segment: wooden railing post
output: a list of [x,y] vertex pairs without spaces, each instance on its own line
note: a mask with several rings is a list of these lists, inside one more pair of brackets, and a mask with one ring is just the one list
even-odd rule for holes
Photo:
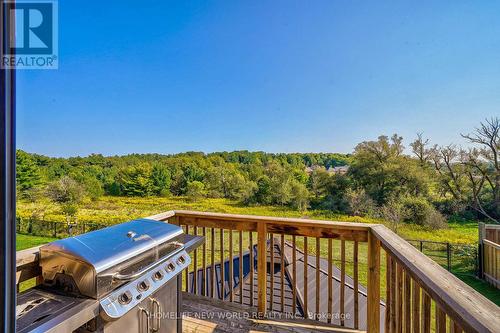
[[266,254],[267,250],[267,226],[265,222],[259,222],[257,226],[258,235],[257,250],[257,264],[258,284],[258,310],[259,316],[263,316],[266,311],[267,285],[267,258]]
[[371,230],[368,234],[368,268],[367,301],[367,332],[372,333],[378,333],[380,330],[380,242],[375,235],[374,236]]
[[478,245],[478,277],[482,279],[484,278],[484,246],[483,241],[485,237],[486,233],[485,223],[480,222],[478,225],[479,236]]

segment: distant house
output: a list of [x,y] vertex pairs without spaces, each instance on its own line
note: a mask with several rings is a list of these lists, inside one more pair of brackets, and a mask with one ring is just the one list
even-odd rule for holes
[[309,167],[307,167],[305,168],[305,172],[309,174],[310,174],[314,171],[318,169],[324,168],[322,166],[318,165],[313,165]]
[[349,166],[347,165],[343,166],[329,167],[327,171],[330,173],[341,175],[345,175],[348,171],[349,170]]
[[[329,167],[326,171],[331,174],[334,174],[343,175],[347,173],[349,169],[349,167],[350,166],[347,165],[343,166]],[[313,171],[324,168],[323,166],[318,165],[314,165],[305,168],[305,172],[310,175]]]
[[[312,282],[319,276],[320,288],[319,313],[328,313],[328,263],[326,259],[320,258],[318,268],[316,264],[316,256],[307,255],[307,279],[304,274],[304,252],[297,248],[295,266],[297,282],[295,288],[295,302],[293,301],[294,295],[292,254],[293,250],[292,245],[288,242],[284,242],[286,248],[282,249],[279,239],[275,239],[273,252],[274,256],[274,268],[270,264],[270,251],[268,251],[267,262],[267,278],[268,288],[273,290],[272,296],[268,293],[268,304],[272,303],[273,309],[279,311],[283,302],[283,313],[294,313],[299,316],[304,317],[304,282],[308,280],[308,311],[312,318],[316,309],[316,285]],[[240,278],[240,260],[238,255],[233,258],[232,291],[234,301],[249,306],[257,306],[257,286],[257,249],[254,245],[253,252],[253,262],[250,262],[249,250],[245,252],[242,257],[243,269],[243,274]],[[202,268],[197,270],[196,289],[195,291],[194,272],[189,272],[188,283],[188,291],[193,294],[203,294],[220,299],[229,300],[231,296],[231,289],[229,288],[230,270],[229,260],[224,260],[224,289],[222,293],[221,263],[214,264],[214,282],[211,281],[211,269],[210,264],[206,267],[205,272]],[[353,279],[346,274],[344,284],[345,310],[346,317],[344,325],[348,327],[354,327],[354,290]],[[334,313],[340,313],[341,270],[334,264],[332,278],[332,308]],[[359,329],[366,330],[367,291],[364,286],[358,283],[358,295],[357,299],[359,310]],[[383,324],[385,317],[385,303],[380,301],[380,319]],[[240,298],[240,283],[243,283],[243,297]],[[341,324],[339,319],[333,318],[332,323],[337,325]],[[253,281],[250,280],[251,265],[253,268]],[[281,280],[282,272],[284,281],[282,290],[281,287]],[[283,254],[284,267],[281,267],[281,258]],[[271,287],[271,275],[273,275],[273,286]],[[326,318],[321,318],[320,321],[326,322]],[[385,329],[382,324],[381,333]],[[253,298],[250,292],[253,288]],[[210,295],[213,289],[215,295]],[[280,291],[283,290],[283,297]]]

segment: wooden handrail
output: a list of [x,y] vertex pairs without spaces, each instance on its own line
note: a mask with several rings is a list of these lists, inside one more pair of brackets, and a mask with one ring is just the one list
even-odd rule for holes
[[[344,253],[345,241],[368,243],[367,327],[368,332],[380,332],[380,266],[381,248],[386,252],[388,264],[386,306],[386,332],[401,328],[406,331],[410,328],[424,332],[430,332],[430,315],[432,300],[436,305],[436,327],[440,330],[446,321],[446,315],[450,318],[455,332],[487,332],[496,331],[500,325],[499,308],[390,230],[383,225],[301,219],[198,212],[181,210],[164,212],[148,218],[187,226],[192,233],[202,228],[204,234],[211,235],[211,242],[207,244],[211,252],[210,256],[199,256],[205,258],[212,257],[212,274],[215,248],[214,235],[220,235],[220,256],[224,255],[224,233],[238,231],[248,233],[249,247],[257,245],[257,303],[259,312],[267,312],[267,254],[275,255],[269,249],[268,234],[292,235],[293,239],[293,250],[295,255],[295,238],[312,237],[329,239],[329,258],[331,259],[331,239],[339,239]],[[38,264],[38,247],[17,252],[18,282],[41,275]],[[215,282],[212,276],[212,286],[208,286],[210,297],[217,297],[214,293]],[[242,249],[241,238],[234,237],[240,242],[239,254]],[[203,279],[204,286],[197,289],[202,290],[207,286]],[[257,233],[257,238],[252,238],[252,233]],[[332,286],[322,285],[327,289]],[[221,232],[215,233],[215,228]],[[303,260],[307,259],[306,252]],[[205,233],[208,227],[210,232]]]
[[366,231],[377,224],[362,223],[356,222],[348,222],[332,221],[297,218],[277,217],[253,215],[230,214],[224,213],[203,212],[184,210],[176,210],[172,211],[175,216],[184,217],[188,217],[217,219],[222,221],[245,222],[262,222],[267,224],[272,223],[280,224],[285,223],[291,223],[299,225],[312,225],[321,227],[326,226],[335,227],[340,229],[353,230],[362,230]]
[[146,217],[144,218],[148,219],[160,221],[165,221],[174,216],[175,215],[175,211],[171,210],[169,211],[163,212],[161,213]]
[[266,224],[268,233],[284,233],[288,235],[298,235],[312,237],[329,238],[362,242],[366,242],[368,237],[368,232],[373,224],[349,222],[328,221],[296,218],[286,218],[246,215],[203,212],[180,210],[175,210],[175,218],[180,218],[187,224],[195,224],[200,227],[214,227],[234,230],[253,231],[258,231],[258,224],[262,223]]
[[483,243],[488,245],[496,249],[500,250],[500,244],[494,242],[486,239],[485,240],[484,238]]
[[411,276],[418,284],[446,313],[453,321],[461,326],[466,332],[496,332],[500,326],[500,311],[497,306],[435,262],[420,252],[386,227],[382,225],[372,226],[372,232],[380,241],[383,247]]
[[17,251],[16,256],[16,284],[40,276],[41,272],[39,265],[39,250],[40,246],[35,247],[19,251]]

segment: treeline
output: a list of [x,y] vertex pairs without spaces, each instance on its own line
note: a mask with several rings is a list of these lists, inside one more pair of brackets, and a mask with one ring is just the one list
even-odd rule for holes
[[[242,151],[205,154],[197,152],[190,152],[172,155],[148,154],[137,154],[107,157],[97,154],[86,157],[54,158],[17,151],[17,184],[20,197],[30,200],[36,200],[41,196],[47,195],[57,201],[77,202],[85,196],[95,200],[103,195],[122,196],[187,196],[194,200],[204,197],[235,199],[247,204],[290,205],[304,210],[308,205],[307,174],[306,167],[318,167],[329,168],[348,164],[352,158],[348,155],[331,153],[283,154],[276,154]],[[66,198],[56,192],[73,192],[74,194],[66,194]]]
[[106,157],[96,154],[86,157],[54,158],[17,151],[17,180],[19,196],[28,200],[36,200],[44,195],[61,205],[68,216],[75,214],[79,202],[85,198],[96,199],[103,195],[124,196],[186,196],[194,201],[204,197],[233,199],[247,205],[288,205],[299,210],[314,209],[325,209],[353,215],[382,217],[391,223],[396,231],[399,223],[410,222],[437,228],[446,226],[446,218],[452,215],[498,222],[500,218],[500,185],[499,140],[500,120],[496,118],[481,123],[479,127],[462,136],[470,143],[466,149],[452,145],[442,146],[433,145],[420,134],[405,148],[402,137],[395,134],[391,137],[381,136],[376,141],[366,141],[357,145],[351,155],[322,153],[292,154],[276,154],[242,151],[205,154],[193,152],[172,155],[142,154]]

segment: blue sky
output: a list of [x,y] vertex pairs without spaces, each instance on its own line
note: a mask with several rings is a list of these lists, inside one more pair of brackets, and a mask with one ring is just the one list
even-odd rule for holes
[[259,150],[271,152],[351,152],[357,142],[396,132],[408,139],[421,130],[436,143],[460,142],[459,133],[471,130],[483,118],[500,115],[500,3],[484,1],[353,1],[151,1],[101,1],[90,6],[88,1],[60,0],[59,5],[59,70],[18,71],[18,148],[53,156],[70,156],[100,153],[104,155],[148,152],[171,153],[186,151]]

